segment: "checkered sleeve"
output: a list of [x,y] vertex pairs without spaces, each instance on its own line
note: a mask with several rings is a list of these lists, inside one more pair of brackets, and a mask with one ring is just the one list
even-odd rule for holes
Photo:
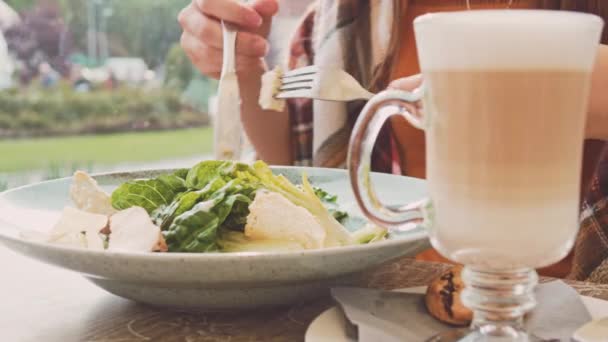
[[[575,246],[573,264],[569,278],[580,280],[587,280],[593,273],[597,273],[599,268],[608,257],[608,149],[605,149],[602,154],[588,192],[584,199],[580,219],[580,229]],[[608,278],[604,280],[608,283]]]
[[[313,132],[313,103],[311,99],[288,99],[287,106],[290,116],[292,135],[292,144],[294,160],[294,165],[303,166],[312,166]],[[314,64],[313,34],[316,11],[314,5],[309,8],[296,30],[290,42],[287,69],[290,70]]]

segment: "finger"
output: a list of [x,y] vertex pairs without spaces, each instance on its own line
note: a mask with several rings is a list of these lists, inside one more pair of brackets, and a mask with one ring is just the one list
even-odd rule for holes
[[237,34],[236,47],[236,51],[237,55],[243,55],[243,56],[260,58],[266,56],[269,50],[269,45],[267,41],[259,35],[247,32],[240,32]]
[[201,32],[201,27],[207,18],[197,9],[195,5],[191,3],[183,9],[182,9],[178,15],[178,21],[183,30],[197,35]]
[[[188,55],[192,62],[197,68],[203,74],[216,79],[220,79],[221,73],[222,51],[208,47],[198,52],[196,52]],[[236,61],[236,70],[238,74],[244,73],[249,73],[253,70],[263,68],[263,61],[258,58],[254,58],[243,56],[237,56]]]
[[177,19],[184,30],[187,23],[187,18],[193,14],[193,13],[197,13],[199,12],[196,6],[192,3],[190,3],[179,12]]
[[[194,65],[204,74],[215,78],[219,78],[221,70],[223,57],[223,53],[221,49],[217,49],[202,43],[195,37],[188,33],[182,33],[181,44]],[[236,67],[237,71],[246,71],[256,67],[261,67],[262,61],[260,58],[243,55],[237,55],[236,62]]]
[[274,16],[278,12],[279,8],[278,1],[276,0],[257,0],[250,5],[258,14],[265,18]]
[[412,91],[421,86],[422,82],[422,76],[419,74],[411,76],[402,78],[395,80],[389,84],[388,88],[404,90],[408,91]]
[[187,52],[188,57],[189,57],[193,64],[202,74],[215,79],[219,79],[221,75],[221,63],[221,56],[219,52],[205,51],[205,55],[203,58],[202,53]]
[[[223,47],[222,29],[220,23],[216,20],[206,17],[198,11],[190,11],[180,16],[180,21],[184,29],[184,31],[197,38],[208,45],[215,48],[222,49]],[[269,49],[268,42],[260,36],[249,32],[240,32],[237,34],[236,49],[236,53],[246,55],[252,57],[264,57],[267,53]]]
[[206,16],[197,10],[188,12],[179,18],[184,31],[204,42],[214,47],[221,48],[222,46],[222,29],[220,24],[218,21]]
[[254,9],[250,7],[233,0],[193,0],[199,10],[206,15],[212,16],[220,20],[224,20],[243,27],[250,28],[257,28],[262,24],[263,18]]
[[188,32],[183,32],[180,40],[180,44],[187,55],[200,72],[206,75],[211,76],[218,74],[221,69],[221,51],[217,53],[212,49],[205,45],[198,39]]
[[[236,55],[245,55],[251,57],[256,57],[260,58],[265,56],[268,52],[269,48],[268,42],[262,37],[253,33],[243,31],[237,33],[236,44]],[[217,49],[223,49],[223,34],[221,25],[218,21],[211,19],[207,19],[202,26],[201,24],[198,32],[190,32],[208,45]]]

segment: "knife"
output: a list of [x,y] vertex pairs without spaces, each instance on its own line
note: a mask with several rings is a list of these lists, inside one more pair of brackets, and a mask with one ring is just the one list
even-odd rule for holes
[[223,21],[222,20],[223,38],[223,61],[220,81],[218,91],[218,104],[217,111],[214,122],[214,151],[215,159],[222,160],[239,160],[241,155],[242,135],[242,130],[240,114],[241,112],[241,100],[239,90],[238,79],[236,73],[235,57],[237,29],[233,26]]

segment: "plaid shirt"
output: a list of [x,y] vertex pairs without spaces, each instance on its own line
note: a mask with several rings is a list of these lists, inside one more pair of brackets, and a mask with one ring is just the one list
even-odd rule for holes
[[[310,99],[291,99],[287,101],[287,107],[290,114],[292,131],[294,164],[300,166],[311,166],[313,158],[313,101]],[[312,6],[303,19],[295,33],[289,51],[288,69],[294,69],[314,64],[314,52],[312,42],[315,14]]]
[[571,273],[568,278],[580,280],[585,280],[604,283],[608,283],[608,148],[605,148],[602,154],[595,173],[583,202],[580,218],[580,230],[576,241],[574,258]]
[[[325,141],[322,148],[313,151],[313,101],[309,99],[289,99],[287,105],[291,122],[294,165],[305,166],[336,167],[344,167],[346,159],[346,148],[354,120],[365,104],[363,101],[356,101],[346,105],[349,121],[342,129]],[[335,27],[326,27],[327,32],[317,32],[319,16],[316,3],[307,10],[293,36],[289,48],[289,56],[286,69],[293,69],[315,64],[316,53],[313,42],[315,36],[320,36],[322,41],[327,41],[341,30],[355,23],[358,18],[363,15],[370,15],[371,10],[364,8],[361,1],[351,0],[340,0],[332,3],[336,8]],[[372,160],[372,168],[376,171],[400,173],[399,155],[390,125],[388,122],[381,132],[374,149]],[[370,89],[384,89],[388,84],[388,79],[384,79],[379,82],[368,85]],[[387,6],[388,0],[370,0],[369,7]],[[370,51],[359,51],[359,55],[370,54]]]

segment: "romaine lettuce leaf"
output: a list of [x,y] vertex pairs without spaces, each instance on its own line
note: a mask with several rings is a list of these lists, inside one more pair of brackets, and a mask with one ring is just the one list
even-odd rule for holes
[[179,169],[174,172],[173,174],[178,177],[184,180],[185,181],[190,170],[191,169],[185,168],[181,169]]
[[135,180],[124,183],[113,192],[111,197],[112,205],[116,210],[123,210],[135,206],[143,207],[150,215],[155,210],[161,206],[170,204],[178,194],[186,190],[186,181],[175,174],[168,175],[163,175],[153,179],[145,179]]
[[293,184],[284,176],[273,174],[268,165],[261,161],[257,161],[252,165],[253,175],[245,175],[250,171],[237,172],[237,176],[243,178],[248,178],[253,177],[258,179],[261,186],[269,191],[278,193],[282,195],[294,204],[306,209],[317,219],[320,224],[326,231],[326,239],[324,247],[329,247],[347,245],[355,243],[350,234],[334,217],[325,207],[321,201],[316,195],[305,174],[302,175],[302,183],[300,187]]
[[218,231],[231,213],[231,212],[236,203],[244,203],[246,207],[252,200],[240,191],[250,192],[251,189],[243,185],[237,180],[233,180],[218,190],[210,193],[202,194],[203,201],[197,203],[191,209],[184,212],[175,218],[167,230],[163,232],[166,241],[170,252],[207,252],[220,250],[217,243]]
[[246,164],[227,161],[207,160],[209,161],[204,161],[194,166],[188,173],[186,179],[186,185],[192,189],[203,189],[208,183],[217,178],[221,178],[227,182],[228,181],[234,178],[237,171],[245,171],[250,169],[250,166]]
[[307,177],[302,175],[302,185],[294,185],[282,175],[275,175],[267,165],[260,161],[252,165],[225,161],[205,161],[188,170],[181,169],[169,175],[164,175],[154,179],[136,180],[124,183],[112,193],[112,205],[119,210],[135,206],[144,207],[151,216],[155,224],[161,227],[170,252],[196,252],[262,250],[266,248],[273,250],[291,250],[304,248],[285,241],[251,241],[242,234],[249,214],[249,207],[259,189],[278,193],[294,204],[305,209],[312,214],[327,233],[323,246],[327,247],[371,242],[383,238],[387,232],[379,228],[368,227],[352,234],[340,224],[348,215],[338,209],[336,197],[319,188],[313,188],[309,183]]
[[153,213],[155,223],[161,227],[161,230],[167,230],[176,217],[193,208],[198,203],[206,199],[210,198],[212,194],[226,185],[226,182],[220,178],[216,178],[210,182],[201,190],[190,190],[179,195],[178,195],[170,205],[159,208],[159,212]]

